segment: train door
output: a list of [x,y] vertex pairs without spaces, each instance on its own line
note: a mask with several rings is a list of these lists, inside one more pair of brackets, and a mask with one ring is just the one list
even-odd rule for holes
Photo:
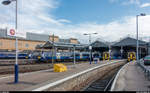
[[56,53],[56,61],[60,61],[61,57],[60,55],[62,55],[60,53]]
[[83,56],[81,52],[80,54],[80,60],[84,59],[83,58]]

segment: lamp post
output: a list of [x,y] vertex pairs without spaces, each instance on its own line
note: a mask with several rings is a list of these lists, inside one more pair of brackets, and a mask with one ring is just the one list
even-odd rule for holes
[[74,51],[73,49],[74,53],[74,66],[75,68],[76,60],[75,52],[76,48],[75,49],[76,45],[73,45]]
[[139,52],[138,54],[139,50],[138,52],[139,47],[139,43],[138,30],[138,17],[141,16],[146,16],[146,14],[142,13],[140,15],[136,15],[136,24],[137,34],[136,38],[137,36],[137,41],[136,50],[137,54],[136,52],[137,56],[136,61],[139,62]]
[[[16,62],[14,66],[15,68],[15,74],[14,83],[18,83],[18,39],[16,35]],[[4,5],[8,5],[12,3],[11,2],[15,1],[16,3],[16,26],[15,24],[16,28],[15,26],[17,32],[17,12],[18,14],[17,8],[18,4],[17,0],[5,0],[1,3]]]
[[122,45],[120,50],[121,54],[121,60],[123,57],[123,47]]
[[92,62],[92,52],[91,39],[91,35],[94,34],[99,34],[97,33],[88,33],[90,34],[85,33],[84,35],[89,35],[89,43],[90,55],[90,65]]
[[52,49],[53,47],[52,52],[52,64],[54,64],[54,59],[55,61],[54,56],[54,35],[53,33],[52,40],[53,45]]
[[109,45],[109,49],[110,61],[111,59],[111,54],[112,48],[111,50],[111,45]]

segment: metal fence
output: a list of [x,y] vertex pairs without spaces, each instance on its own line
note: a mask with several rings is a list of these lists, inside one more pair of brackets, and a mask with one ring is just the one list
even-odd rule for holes
[[149,66],[145,66],[143,60],[144,59],[140,59],[140,61],[136,63],[143,69],[143,70],[147,79],[150,80],[150,68],[147,67]]

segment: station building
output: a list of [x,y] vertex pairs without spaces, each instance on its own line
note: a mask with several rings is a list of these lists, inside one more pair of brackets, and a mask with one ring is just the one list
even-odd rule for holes
[[37,47],[40,49],[46,49],[52,51],[54,50],[56,52],[73,52],[75,49],[76,52],[80,52],[84,51],[85,53],[86,49],[85,47],[89,46],[87,45],[89,44],[85,44],[73,43],[69,43],[55,42],[53,43],[52,41],[48,41],[42,46]]
[[[75,38],[63,39],[59,38],[59,36],[50,35],[40,34],[31,33],[27,32],[26,34],[26,38],[19,38],[18,41],[18,47],[19,51],[52,51],[52,50],[65,52],[72,51],[73,51],[75,47],[76,52],[77,51],[82,51],[89,52],[89,44],[80,44],[80,42]],[[116,58],[118,57],[123,58],[127,58],[127,53],[130,52],[136,52],[136,39],[135,39],[131,37],[126,37],[124,38],[118,42],[114,43],[115,42],[105,42],[97,40],[92,43],[91,44],[92,48],[92,52],[98,52],[102,54],[104,52],[110,52],[112,57]],[[7,36],[7,29],[0,29],[0,51],[15,51],[15,37]],[[141,58],[149,54],[150,56],[150,43],[140,40],[139,41],[139,57]]]
[[[127,58],[127,53],[130,52],[136,52],[136,46],[137,42],[136,44],[137,40],[136,39],[129,37],[125,37],[127,38],[124,38],[118,42],[116,42],[116,43],[112,45],[112,53],[114,56],[115,57]],[[144,41],[140,40],[139,41],[139,58],[141,58],[145,57],[148,53],[148,43]]]
[[[26,34],[26,38],[24,38],[18,37],[18,47],[19,51],[36,51],[40,50],[39,47],[43,45],[48,41],[53,41],[54,39],[54,42],[59,43],[68,43],[77,44],[81,43],[76,39],[74,38],[66,39],[62,39],[58,37],[60,36],[47,35],[43,34],[39,34],[31,33],[27,32]],[[15,51],[15,37],[8,36],[7,33],[7,29],[0,29],[0,51]]]
[[91,44],[92,48],[92,52],[99,52],[102,56],[103,52],[109,52],[109,44],[106,42],[97,40],[92,43]]

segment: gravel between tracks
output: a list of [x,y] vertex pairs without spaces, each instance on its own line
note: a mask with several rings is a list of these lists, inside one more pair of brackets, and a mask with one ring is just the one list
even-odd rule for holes
[[[46,70],[52,68],[53,68],[53,64],[49,63],[40,63],[38,64],[30,64],[26,65],[28,64],[24,65],[19,65],[19,71],[20,73],[31,72],[35,71]],[[0,75],[11,74],[15,73],[14,72],[14,66],[12,65],[10,66],[0,66]],[[73,65],[73,62],[63,62],[63,64],[68,65]],[[82,63],[88,63],[86,62],[77,62],[77,64]]]

